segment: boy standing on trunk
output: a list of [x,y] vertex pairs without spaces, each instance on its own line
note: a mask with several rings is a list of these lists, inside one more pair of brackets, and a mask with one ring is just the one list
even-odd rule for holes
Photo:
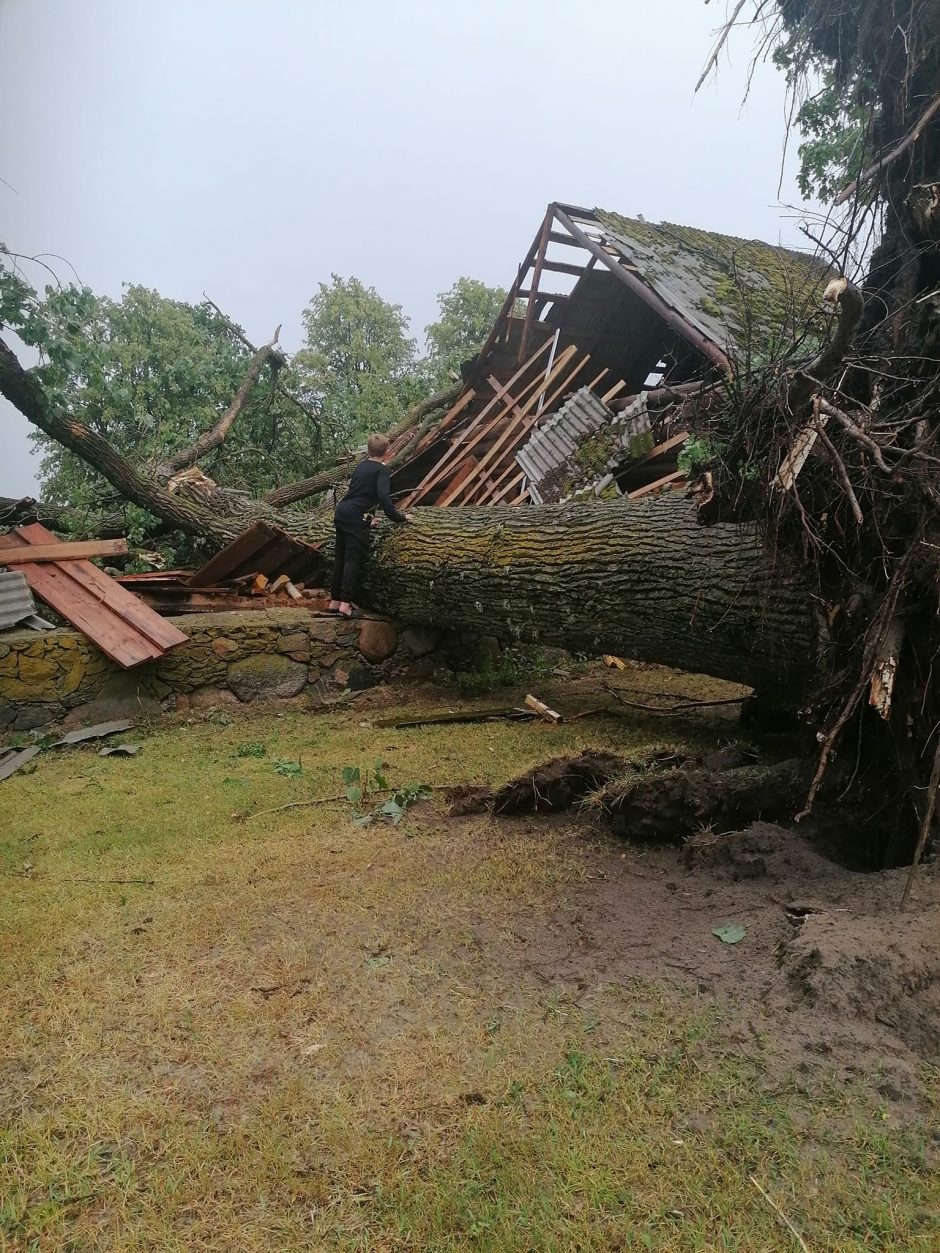
[[373,512],[379,505],[390,520],[397,524],[413,521],[413,516],[397,510],[391,500],[389,471],[383,462],[388,450],[388,440],[384,435],[374,434],[368,438],[367,457],[358,464],[353,472],[346,495],[337,505],[334,517],[336,535],[334,568],[329,609],[345,617],[353,617],[352,602],[357,595],[363,561],[368,552],[371,529],[380,524]]

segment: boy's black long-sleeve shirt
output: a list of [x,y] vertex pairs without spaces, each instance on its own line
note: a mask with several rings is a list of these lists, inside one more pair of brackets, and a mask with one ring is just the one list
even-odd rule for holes
[[405,523],[406,516],[394,507],[390,493],[390,477],[388,468],[380,462],[369,458],[360,462],[353,471],[347,493],[337,506],[336,513],[337,519],[348,523],[364,521],[365,515],[380,507],[389,519],[397,523]]

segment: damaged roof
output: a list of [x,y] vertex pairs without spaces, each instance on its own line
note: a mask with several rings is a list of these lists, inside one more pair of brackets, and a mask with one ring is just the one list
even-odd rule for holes
[[[607,447],[603,409],[620,409],[662,382],[670,388],[719,378],[760,365],[805,336],[809,317],[818,310],[829,267],[813,256],[770,244],[667,223],[657,225],[601,210],[551,202],[488,337],[477,356],[462,366],[464,389],[449,410],[416,438],[412,452],[393,472],[392,489],[405,508],[418,504],[455,505],[507,504],[550,499],[560,485],[577,492],[588,468],[602,471],[594,486],[604,489],[630,459],[629,447]],[[559,423],[551,419],[576,393],[583,393]],[[628,490],[646,490],[645,482]]]
[[735,356],[767,354],[778,344],[792,340],[797,327],[803,325],[808,307],[816,307],[829,267],[811,255],[756,240],[746,240],[698,228],[666,223],[654,224],[596,208],[593,216],[603,231],[603,241],[636,267],[638,276],[691,325]]

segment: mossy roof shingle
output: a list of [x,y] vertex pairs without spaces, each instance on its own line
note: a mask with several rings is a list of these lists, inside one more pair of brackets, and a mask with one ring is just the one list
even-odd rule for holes
[[705,230],[668,223],[654,224],[598,209],[594,213],[604,229],[607,243],[615,248],[649,286],[681,316],[728,353],[741,358],[750,346],[752,356],[766,355],[778,344],[790,342],[805,320],[807,311],[817,307],[829,270],[814,256],[755,240],[746,240]]

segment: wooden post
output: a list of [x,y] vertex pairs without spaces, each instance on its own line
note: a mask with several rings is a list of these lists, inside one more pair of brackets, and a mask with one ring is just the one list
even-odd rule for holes
[[535,301],[544,264],[548,241],[554,219],[553,206],[548,206],[538,241],[538,249],[535,260],[533,276],[530,286],[531,294],[527,302],[526,313],[517,361],[521,361],[524,358],[535,313]]

